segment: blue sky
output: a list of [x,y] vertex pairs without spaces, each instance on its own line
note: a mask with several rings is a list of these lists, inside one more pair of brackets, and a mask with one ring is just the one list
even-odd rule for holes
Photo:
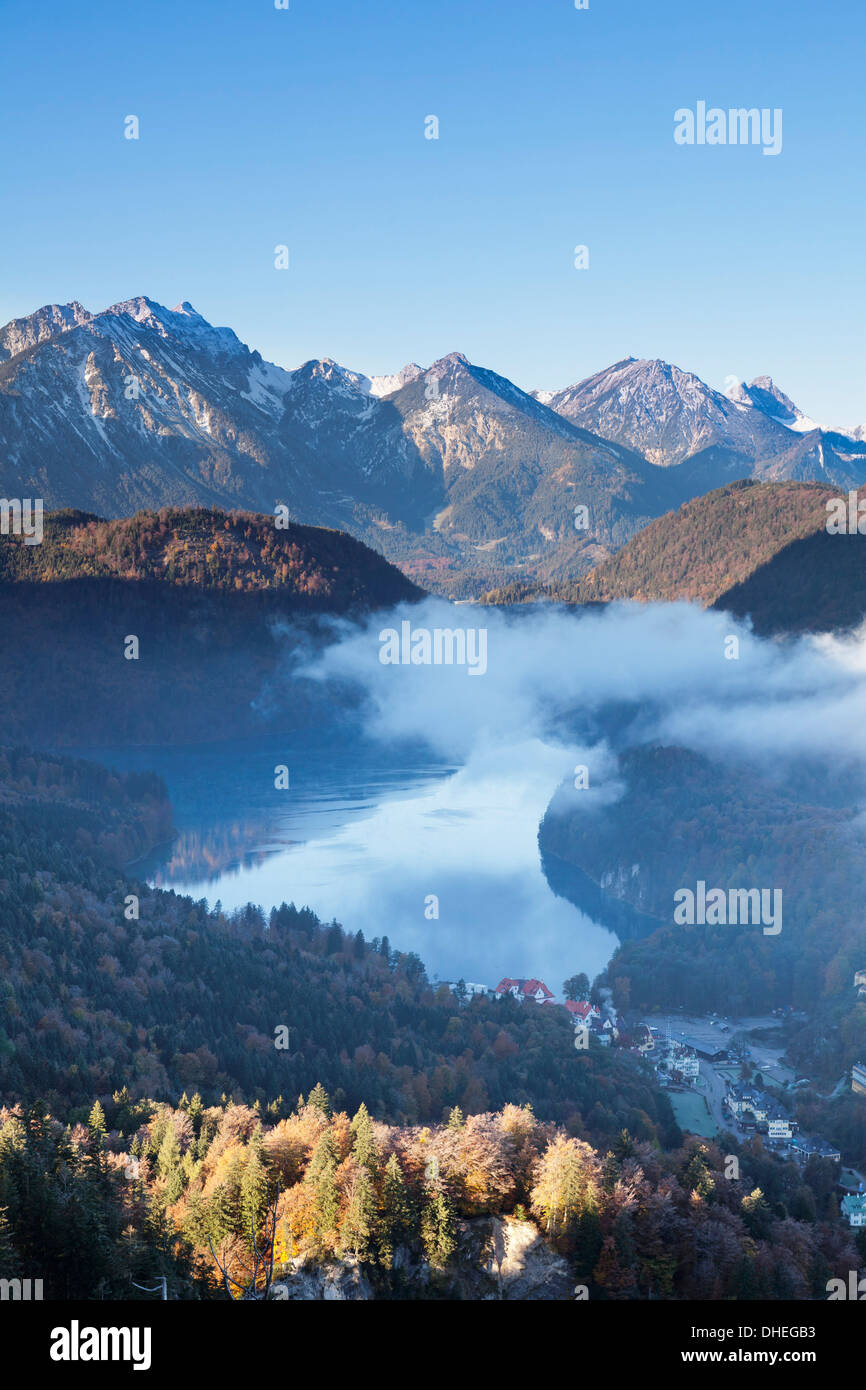
[[[663,357],[721,387],[726,379],[768,373],[814,418],[830,423],[866,421],[864,357],[862,80],[866,13],[862,0],[732,0],[710,5],[698,0],[595,0],[582,12],[569,0],[294,0],[281,12],[268,0],[150,0],[145,4],[34,5],[31,0],[4,0],[0,74],[0,135],[3,151],[1,322],[52,301],[78,299],[93,310],[141,292],[171,306],[183,298],[283,366],[326,355],[373,375],[458,350],[529,388],[563,386],[630,354]],[[783,153],[769,158],[756,147],[679,147],[673,141],[674,111],[703,99],[710,105],[783,108]],[[573,269],[575,244],[590,247],[590,270]],[[290,270],[273,269],[276,244],[290,246]],[[123,139],[124,116],[140,117],[140,140]],[[424,119],[439,116],[440,139],[424,139]]]

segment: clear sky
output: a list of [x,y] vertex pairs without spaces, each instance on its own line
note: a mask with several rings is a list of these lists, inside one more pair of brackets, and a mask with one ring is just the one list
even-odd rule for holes
[[[93,310],[142,292],[169,306],[184,299],[283,366],[325,355],[372,375],[458,351],[530,388],[563,386],[628,355],[665,358],[722,387],[726,378],[769,374],[813,417],[828,424],[866,421],[863,266],[865,0],[592,0],[583,12],[568,0],[297,0],[281,11],[269,0],[89,0],[83,5],[4,0],[0,14],[0,137],[3,151],[0,321],[73,297]],[[697,104],[783,108],[783,149],[776,158],[752,146],[679,146],[673,141],[674,111]],[[590,247],[589,270],[573,268],[576,244]],[[124,139],[124,117],[139,116],[140,140]],[[290,247],[290,269],[273,268],[277,244]],[[439,117],[439,140],[424,139],[426,116]]]

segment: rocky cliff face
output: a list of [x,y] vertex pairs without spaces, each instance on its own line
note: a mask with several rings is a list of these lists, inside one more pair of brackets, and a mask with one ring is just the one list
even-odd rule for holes
[[[427,1264],[414,1258],[405,1248],[395,1253],[394,1269],[403,1298],[427,1297],[435,1280],[438,1296],[465,1301],[562,1301],[573,1297],[574,1281],[566,1260],[551,1249],[534,1223],[510,1218],[490,1217],[459,1222],[459,1247],[447,1272],[435,1276]],[[297,1264],[272,1286],[271,1297],[278,1300],[348,1301],[371,1300],[381,1296],[369,1274],[353,1259],[321,1265]]]

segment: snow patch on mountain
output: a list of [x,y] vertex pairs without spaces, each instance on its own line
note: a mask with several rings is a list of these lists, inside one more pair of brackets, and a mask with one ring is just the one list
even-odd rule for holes
[[413,362],[407,364],[396,373],[365,378],[369,394],[381,398],[392,394],[415,380],[424,373],[424,369],[417,364]]
[[759,376],[750,383],[740,382],[733,385],[725,392],[726,397],[741,407],[754,408],[784,427],[799,433],[807,433],[824,427],[803,413],[787,395],[778,388],[770,376]]

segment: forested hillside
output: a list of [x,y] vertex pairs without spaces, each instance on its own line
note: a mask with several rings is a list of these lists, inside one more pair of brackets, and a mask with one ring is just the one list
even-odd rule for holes
[[[1,1094],[24,1100],[40,1097],[56,1109],[87,1105],[126,1085],[132,1096],[175,1097],[196,1086],[209,1104],[226,1091],[263,1104],[307,1090],[321,1079],[339,1106],[367,1103],[375,1116],[408,1123],[438,1120],[454,1104],[468,1113],[530,1099],[540,1117],[565,1123],[574,1134],[608,1138],[626,1126],[642,1138],[670,1137],[675,1128],[668,1102],[649,1086],[632,1058],[600,1051],[581,1058],[573,1049],[571,1023],[564,1011],[522,1008],[510,998],[459,1005],[446,987],[431,987],[420,959],[391,949],[384,920],[381,937],[369,942],[334,923],[322,925],[309,910],[283,905],[266,916],[253,904],[231,915],[169,892],[150,889],[122,868],[123,850],[142,851],[142,823],[165,835],[164,805],[156,778],[95,772],[93,799],[84,796],[86,766],[13,753],[0,763],[0,787],[15,783],[16,811],[0,800],[0,955],[3,965],[0,1049]],[[107,820],[113,796],[123,811]],[[130,916],[129,895],[136,895],[138,917]]]
[[344,611],[355,606],[367,608],[421,596],[418,589],[382,557],[343,532],[293,523],[277,528],[276,519],[249,512],[199,508],[167,508],[160,511],[143,511],[122,520],[108,521],[77,511],[62,511],[46,516],[42,544],[28,545],[22,537],[9,536],[0,550],[0,584],[56,583],[73,580],[110,579],[235,592],[278,592],[288,610]]
[[827,533],[827,499],[841,495],[837,488],[815,483],[759,483],[747,480],[733,483],[689,502],[649,524],[613,556],[577,580],[554,579],[546,585],[515,583],[486,595],[489,602],[506,604],[547,600],[577,604],[605,603],[625,598],[649,602],[688,599],[749,617],[758,633],[824,631],[856,624],[866,613],[866,536]]
[[358,1298],[825,1299],[829,1277],[844,1277],[864,1261],[863,1243],[838,1222],[832,1176],[819,1161],[802,1171],[765,1156],[756,1142],[741,1151],[736,1179],[720,1148],[693,1137],[667,1154],[624,1131],[599,1150],[538,1120],[530,1107],[507,1104],[498,1112],[467,1116],[454,1107],[443,1124],[424,1128],[379,1124],[361,1103],[353,1114],[336,1110],[319,1084],[280,1119],[260,1107],[226,1101],[206,1106],[197,1092],[173,1105],[132,1099],[124,1087],[73,1124],[48,1114],[43,1105],[0,1109],[0,1276],[44,1279],[46,1298],[141,1298],[131,1280],[150,1286],[165,1276],[171,1299],[222,1297]]
[[[834,1079],[866,1049],[866,1004],[857,1001],[850,983],[866,957],[866,933],[860,908],[866,888],[863,833],[856,806],[829,804],[818,777],[800,778],[800,786],[765,783],[755,769],[726,765],[679,748],[639,747],[622,753],[618,767],[628,791],[618,802],[585,815],[566,786],[559,791],[544,818],[539,834],[541,849],[609,886],[605,891],[658,921],[654,935],[622,944],[607,970],[621,1007],[676,1009],[746,1016],[789,1004],[808,1012],[814,1021],[804,1028],[799,1055]],[[694,890],[699,879],[710,888],[770,888],[782,891],[782,928],[778,935],[764,935],[761,925],[674,925],[674,893],[683,886]]]
[[[119,522],[104,522],[74,512],[47,517],[42,545],[27,546],[22,539],[7,536],[0,547],[0,620],[4,633],[4,659],[0,669],[0,705],[5,739],[46,747],[192,742],[253,736],[271,728],[306,728],[324,720],[321,690],[285,681],[296,655],[324,637],[321,625],[330,615],[358,613],[420,597],[422,592],[381,557],[343,533],[301,526],[278,530],[272,517],[194,509],[144,513]],[[129,635],[138,638],[138,658],[127,659]]]
[[[539,841],[547,852],[574,863],[597,882],[610,875],[611,890],[670,930],[668,950],[659,938],[630,944],[628,959],[641,959],[641,969],[631,972],[631,1002],[637,1006],[681,1004],[698,1012],[721,1008],[742,1015],[787,1003],[803,1008],[812,999],[818,979],[836,980],[866,943],[854,884],[866,889],[864,846],[855,808],[837,808],[795,797],[788,789],[766,785],[752,769],[728,766],[683,749],[648,746],[625,750],[618,763],[628,794],[590,816],[581,811],[567,786],[558,792],[542,822]],[[775,887],[783,892],[783,927],[778,936],[764,936],[760,927],[673,926],[674,892],[700,880],[711,886]]]

